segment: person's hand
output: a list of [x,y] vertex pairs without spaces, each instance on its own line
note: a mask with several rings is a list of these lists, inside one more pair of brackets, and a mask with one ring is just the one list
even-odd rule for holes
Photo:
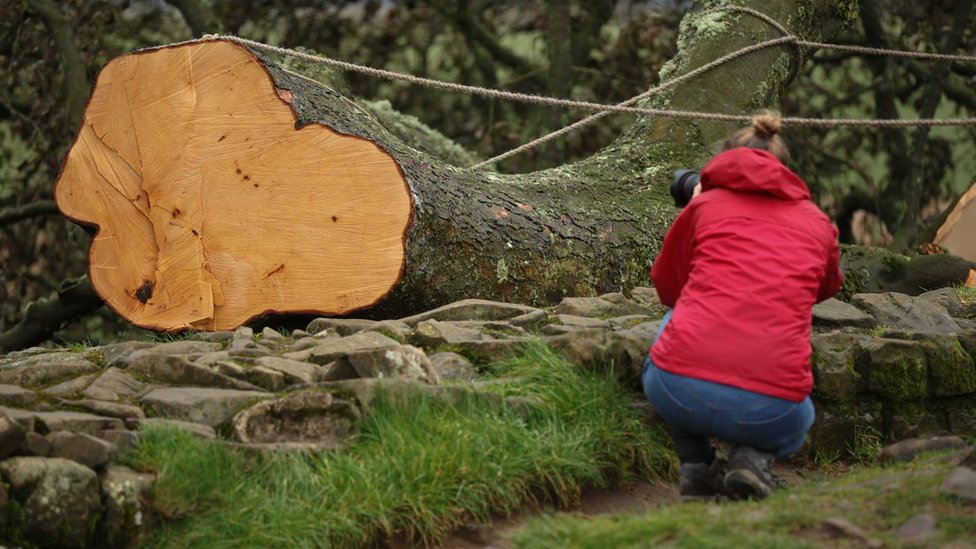
[[693,189],[693,191],[692,198],[697,197],[702,192],[702,188],[701,183],[697,183]]

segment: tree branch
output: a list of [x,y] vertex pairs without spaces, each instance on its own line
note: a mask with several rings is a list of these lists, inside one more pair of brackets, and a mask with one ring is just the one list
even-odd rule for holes
[[[504,47],[496,41],[494,37],[477,22],[470,9],[468,0],[456,0],[456,10],[450,14],[462,34],[481,46],[492,55],[495,59],[524,74],[537,74],[538,68],[523,58]],[[534,76],[529,79],[537,89],[546,89],[546,83],[544,79],[538,76]]]
[[22,220],[45,215],[54,215],[60,213],[56,204],[53,200],[39,200],[28,204],[7,208],[0,210],[0,226],[16,223]]
[[81,59],[76,46],[72,29],[62,15],[58,7],[53,0],[36,0],[26,3],[28,9],[42,20],[51,32],[56,44],[64,73],[64,87],[69,127],[76,127],[80,124],[90,89],[85,66]]
[[958,62],[953,62],[951,66],[952,72],[961,76],[968,77],[972,77],[976,76],[976,66],[968,65]]
[[[970,109],[976,110],[976,91],[966,86],[960,85],[952,80],[948,79],[948,74],[947,77],[942,83],[943,91],[947,97],[960,104]],[[906,67],[913,76],[919,80],[926,80],[930,75],[921,64],[913,62],[907,62]]]
[[44,341],[70,321],[93,311],[104,304],[92,287],[87,276],[63,281],[55,296],[34,301],[28,305],[20,322],[5,332],[0,333],[0,354],[32,346]]

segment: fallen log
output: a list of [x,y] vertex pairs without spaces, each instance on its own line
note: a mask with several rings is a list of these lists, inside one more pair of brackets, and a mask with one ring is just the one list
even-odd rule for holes
[[[402,316],[464,298],[478,297],[533,304],[551,304],[566,295],[591,295],[646,284],[649,265],[675,213],[666,188],[674,168],[697,166],[708,157],[706,145],[728,135],[724,124],[639,118],[616,143],[580,163],[532,174],[504,175],[449,166],[397,139],[364,108],[328,88],[288,73],[259,53],[225,40],[206,40],[135,52],[109,62],[98,75],[79,135],[66,158],[54,192],[61,211],[76,222],[97,227],[89,254],[90,281],[108,306],[136,325],[154,330],[229,329],[270,313],[311,313],[327,315]],[[794,51],[788,45],[737,59],[674,89],[668,101],[676,108],[746,112],[773,99],[789,80]],[[710,14],[708,25],[683,24],[681,49],[664,77],[670,79],[762,38],[778,35],[761,20],[736,14]],[[772,6],[754,0],[775,18],[791,22],[797,35],[820,39],[838,27],[837,12],[824,0],[796,16],[791,1]]]

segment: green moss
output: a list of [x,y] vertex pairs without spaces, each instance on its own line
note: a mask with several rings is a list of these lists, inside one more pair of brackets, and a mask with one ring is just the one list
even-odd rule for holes
[[93,349],[83,355],[85,359],[103,368],[107,365],[105,354],[101,350]]
[[922,401],[928,396],[928,389],[926,359],[924,349],[918,342],[878,338],[859,342],[856,358],[856,369],[865,379],[868,392],[890,401]]
[[886,368],[879,368],[872,370],[869,383],[871,390],[881,396],[898,401],[917,399],[925,396],[927,385],[925,362],[907,357],[902,357],[889,363]]
[[950,336],[939,338],[926,339],[921,343],[925,349],[929,375],[929,388],[932,396],[952,396],[972,393],[976,393],[976,367],[973,360],[965,350],[958,339]]
[[6,516],[6,527],[3,533],[3,540],[12,542],[16,545],[25,546],[29,546],[21,528],[23,524],[23,512],[22,505],[9,492],[10,484],[4,483],[3,489],[8,492],[8,499],[6,508],[4,512]]
[[432,355],[441,352],[452,352],[460,355],[467,359],[474,365],[484,365],[491,362],[490,357],[485,354],[480,352],[473,348],[467,346],[451,344],[443,344],[438,346],[427,354]]
[[904,277],[906,273],[911,260],[906,256],[885,249],[865,246],[841,245],[841,253],[840,266],[844,276],[843,286],[840,293],[841,300],[849,300],[855,293],[868,293],[886,291],[895,283]]

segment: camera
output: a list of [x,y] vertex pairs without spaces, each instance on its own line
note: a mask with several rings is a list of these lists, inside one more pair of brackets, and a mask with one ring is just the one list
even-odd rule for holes
[[670,188],[670,193],[675,202],[675,206],[679,208],[685,207],[693,197],[695,188],[699,182],[699,172],[694,170],[686,169],[680,169],[675,172]]

